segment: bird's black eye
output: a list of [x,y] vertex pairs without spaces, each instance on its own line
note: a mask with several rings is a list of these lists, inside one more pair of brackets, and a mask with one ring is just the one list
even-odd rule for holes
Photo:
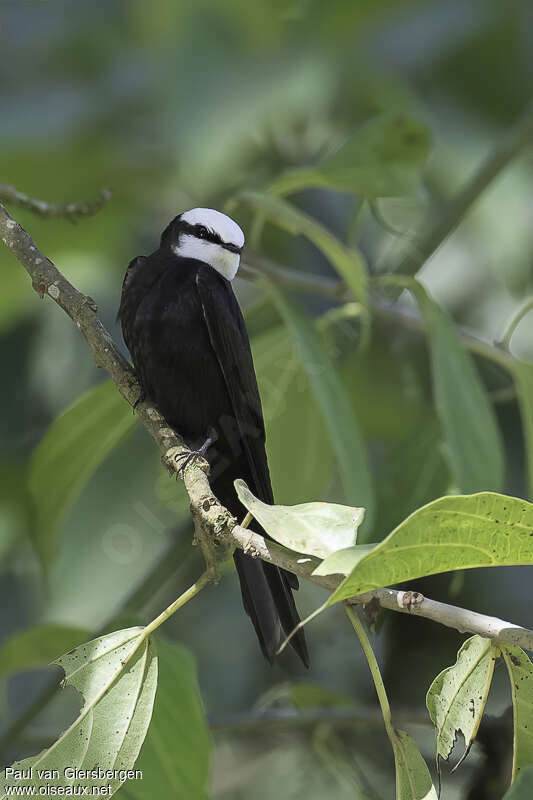
[[208,235],[208,231],[206,227],[201,225],[196,227],[196,234],[198,238],[205,239]]

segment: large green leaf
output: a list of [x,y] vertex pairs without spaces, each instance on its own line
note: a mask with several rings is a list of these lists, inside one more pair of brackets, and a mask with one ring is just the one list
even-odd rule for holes
[[286,201],[271,194],[255,192],[246,192],[238,196],[237,200],[249,205],[280,227],[294,235],[302,235],[309,239],[324,255],[330,262],[358,300],[366,307],[367,303],[368,287],[367,271],[365,262],[361,254],[353,248],[348,248],[331,233],[319,222]]
[[501,645],[501,650],[509,675],[513,708],[513,724],[514,732],[513,755],[512,780],[516,778],[525,767],[533,764],[533,665],[528,655],[519,646]]
[[494,412],[476,369],[471,356],[462,344],[450,316],[434,302],[426,292],[417,292],[418,301],[428,330],[429,337],[435,400],[443,426],[450,462],[456,482],[461,491],[469,493],[484,490],[502,490],[504,478],[504,464],[503,445]]
[[442,431],[438,420],[432,412],[425,417],[419,417],[418,425],[409,433],[408,437],[397,444],[386,454],[377,478],[378,490],[378,508],[377,531],[385,535],[411,513],[427,503],[445,494],[449,488],[450,480],[449,468],[442,452]]
[[[0,800],[7,798],[6,785],[35,787],[35,794],[42,794],[46,785],[62,788],[61,794],[72,793],[72,786],[91,787],[111,786],[105,796],[111,796],[122,786],[124,778],[123,771],[131,770],[136,760],[150,722],[157,684],[157,660],[153,641],[143,635],[143,628],[129,628],[101,637],[79,647],[58,659],[55,663],[63,669],[65,674],[62,686],[72,686],[82,695],[83,704],[76,718],[51,746],[37,755],[15,763],[0,773]],[[31,777],[14,781],[12,770],[27,770],[33,769]],[[64,773],[65,768],[73,768],[85,771],[72,778]],[[57,775],[49,774],[47,770],[57,770]],[[118,772],[109,776],[109,770]]]
[[463,759],[476,736],[483,715],[488,694],[491,685],[495,660],[499,653],[499,649],[493,646],[491,640],[474,635],[466,641],[459,650],[456,663],[452,666],[445,669],[435,678],[427,693],[426,704],[431,718],[437,730],[436,748],[437,756],[448,759],[455,744],[458,733],[462,733],[465,744]]
[[143,772],[143,780],[128,783],[128,794],[140,800],[169,797],[201,799],[207,797],[207,787],[210,759],[210,744],[208,731],[198,687],[194,662],[189,652],[184,648],[161,637],[158,641],[159,681],[151,725],[135,767]]
[[464,492],[475,492],[485,490],[501,491],[504,481],[504,454],[502,440],[494,412],[470,354],[463,346],[452,319],[430,296],[419,282],[405,275],[381,277],[380,283],[409,289],[415,297],[423,314],[428,333],[436,407],[443,426],[449,460],[457,486]]
[[44,566],[48,565],[55,552],[60,524],[91,476],[109,453],[135,425],[135,419],[130,407],[110,380],[87,392],[53,422],[33,454],[30,467],[29,486],[36,512],[34,543]]
[[86,640],[88,633],[85,629],[51,623],[44,623],[13,634],[3,641],[0,651],[0,676],[10,674],[25,669],[29,669],[47,665],[60,653],[64,652]]
[[355,193],[371,198],[409,194],[419,185],[421,169],[430,151],[431,137],[427,127],[420,122],[402,113],[394,113],[380,116],[368,121],[334,153],[312,167],[291,170],[281,175],[270,187],[271,191],[282,195],[309,187],[318,187]]
[[358,528],[364,518],[364,509],[324,502],[308,503],[290,506],[269,505],[256,498],[242,479],[234,481],[237,494],[241,502],[271,537],[285,546],[297,552],[310,554],[322,558],[342,548],[348,547],[355,543]]
[[364,528],[367,533],[371,527],[374,511],[374,500],[372,482],[368,464],[365,445],[361,435],[355,413],[343,384],[318,333],[311,322],[291,298],[273,285],[269,284],[270,290],[276,306],[288,329],[302,364],[305,369],[319,405],[337,458],[344,490],[345,499],[349,505],[364,507],[366,511],[366,520]]
[[[348,572],[348,576],[330,598],[331,603],[377,588],[437,573],[468,568],[533,564],[533,505],[526,501],[494,493],[481,493],[472,495],[444,497],[430,503],[413,513],[381,542],[372,548],[349,548],[336,554],[338,573]],[[314,573],[325,574],[321,564]],[[341,569],[343,556],[347,569]]]
[[513,375],[514,375],[524,434],[526,454],[527,470],[527,486],[528,496],[533,500],[533,365],[517,361],[513,361]]
[[420,752],[418,746],[408,734],[400,730],[395,730],[391,739],[393,748],[396,771],[396,800],[437,800],[437,794],[432,782],[428,767]]
[[302,502],[323,496],[331,478],[335,458],[322,415],[310,381],[299,358],[295,357],[294,348],[273,306],[269,304],[270,312],[276,316],[277,327],[253,338],[252,348],[261,396],[267,436],[266,443],[271,477],[276,501],[284,503]]

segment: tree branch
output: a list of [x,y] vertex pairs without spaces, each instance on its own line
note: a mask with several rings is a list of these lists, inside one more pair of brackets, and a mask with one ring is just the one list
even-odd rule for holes
[[96,214],[111,197],[111,192],[108,188],[100,190],[99,197],[90,203],[86,201],[65,203],[52,203],[43,201],[30,197],[9,184],[0,184],[0,202],[11,204],[32,212],[43,218],[62,218],[75,222],[84,217]]
[[[133,371],[98,318],[94,301],[77,290],[38,249],[31,238],[0,204],[0,237],[22,264],[32,279],[32,285],[42,298],[47,295],[69,315],[84,336],[91,350],[96,364],[106,370],[127,402],[134,407],[135,412],[160,449],[163,462],[170,471],[182,477],[191,502],[191,509],[197,536],[208,537],[215,549],[221,548],[225,556],[228,548],[239,547],[254,556],[286,569],[331,591],[335,590],[341,581],[341,576],[315,576],[311,574],[319,562],[314,558],[293,553],[278,544],[235,524],[235,520],[213,495],[207,476],[208,464],[204,461],[193,461],[180,473],[181,460],[177,457],[190,452],[181,438],[171,429],[155,406],[147,401],[139,402],[140,387]],[[383,588],[352,599],[354,603],[367,603],[376,598],[383,607],[394,611],[428,618],[449,627],[518,645],[533,651],[533,631],[499,619],[424,598],[418,593]]]

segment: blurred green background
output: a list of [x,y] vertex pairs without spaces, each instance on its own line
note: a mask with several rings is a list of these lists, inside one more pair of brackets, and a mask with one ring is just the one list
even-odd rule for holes
[[[121,1],[3,0],[0,6],[0,181],[49,202],[90,199],[107,186],[114,196],[100,213],[75,225],[59,220],[43,221],[13,207],[12,212],[72,283],[95,298],[105,325],[122,344],[115,318],[123,273],[130,258],[156,249],[160,233],[173,216],[194,205],[221,207],[237,190],[265,188],[286,169],[310,165],[335,150],[368,120],[389,111],[410,115],[430,129],[434,145],[420,185],[410,197],[383,198],[378,209],[393,228],[412,233],[429,206],[437,212],[527,107],[533,86],[533,9],[527,0],[494,1],[320,0]],[[96,632],[117,619],[144,620],[168,603],[197,577],[202,559],[190,546],[191,531],[183,487],[167,478],[149,436],[137,426],[109,454],[62,517],[55,556],[45,577],[33,547],[41,522],[26,480],[32,453],[53,420],[85,391],[104,380],[68,317],[32,292],[27,276],[5,248],[0,251],[0,353],[2,368],[0,531],[0,639],[43,623],[59,623]],[[366,665],[341,609],[331,609],[308,627],[312,669],[305,673],[289,653],[273,670],[264,662],[242,607],[236,577],[230,569],[219,586],[205,591],[166,625],[165,634],[187,646],[196,658],[201,692],[213,731],[212,796],[221,799],[363,797],[361,772],[382,798],[393,796],[393,770]],[[360,353],[358,321],[328,327],[330,350],[364,434],[377,493],[377,512],[372,539],[382,538],[413,509],[453,487],[431,392],[431,377],[424,335],[384,315],[375,318],[370,348]],[[450,239],[422,270],[423,283],[457,321],[493,341],[533,286],[532,160],[527,154],[503,172]],[[262,288],[239,277],[234,285],[248,319],[267,424],[270,465],[277,501],[345,500],[332,445],[306,371]],[[393,706],[431,760],[434,740],[424,709],[425,692],[436,673],[454,660],[461,636],[428,623],[389,614],[375,639]],[[407,237],[389,233],[356,194],[307,188],[290,199],[348,244],[357,243],[375,274],[399,259]],[[430,596],[530,626],[530,576],[523,568],[423,580],[419,588]],[[250,714],[268,689],[300,679],[353,698],[350,718],[266,722]],[[492,364],[479,364],[493,401],[506,449],[506,492],[526,496],[523,435],[516,399]],[[334,277],[332,266],[309,242],[268,224],[253,244],[276,262],[306,272]],[[30,705],[43,677],[31,670],[8,676],[2,671],[0,734]],[[478,747],[458,773],[444,779],[448,798],[466,798],[482,758]],[[6,754],[12,757],[33,750],[58,726],[57,714],[30,726]],[[532,318],[526,316],[512,342],[513,352],[523,361],[533,361]],[[318,588],[305,583],[296,597],[303,615],[312,612],[325,597]],[[300,293],[298,300],[312,318],[324,314],[333,304],[323,297]],[[69,483],[69,457],[47,475],[50,484]],[[250,211],[238,206],[232,213],[252,236]],[[508,702],[503,684],[492,700],[492,711],[499,714]],[[270,701],[291,715],[291,700],[281,692]],[[135,600],[129,599],[155,569],[156,577]],[[160,580],[156,565],[169,562],[176,567]]]

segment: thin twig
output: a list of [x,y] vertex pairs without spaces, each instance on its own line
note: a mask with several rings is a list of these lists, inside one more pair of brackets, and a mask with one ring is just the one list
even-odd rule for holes
[[522,320],[533,308],[533,297],[529,296],[518,308],[507,323],[505,330],[500,340],[497,344],[507,350],[510,349],[511,340],[519,324]]
[[111,190],[105,188],[100,190],[99,197],[93,201],[84,201],[64,203],[52,203],[33,198],[18,190],[14,186],[6,184],[0,184],[0,201],[9,205],[15,205],[20,208],[27,210],[43,218],[64,218],[74,223],[83,217],[91,216],[97,213],[112,196]]
[[421,226],[421,230],[426,231],[412,245],[394,269],[395,272],[411,275],[415,274],[456,228],[471,208],[496,177],[519,155],[533,142],[533,107],[529,107],[523,116],[510,130],[489,154],[467,183],[449,202],[436,221],[432,219],[426,220]]

